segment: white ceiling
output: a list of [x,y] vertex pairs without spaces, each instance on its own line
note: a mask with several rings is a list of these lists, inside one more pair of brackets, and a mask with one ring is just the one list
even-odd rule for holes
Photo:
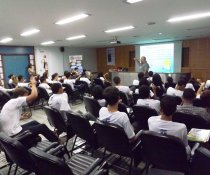
[[[55,46],[89,47],[101,47],[110,45],[109,42],[115,35],[124,44],[137,44],[158,42],[196,38],[198,38],[210,36],[210,17],[202,19],[173,24],[166,22],[167,19],[178,16],[193,14],[199,12],[210,12],[210,0],[144,0],[141,2],[134,4],[128,4],[120,0],[0,0],[0,39],[1,39],[7,36],[12,37],[14,40],[7,45],[34,45],[36,46],[45,41],[52,40],[56,41]],[[87,13],[92,15],[88,18],[61,26],[56,25],[53,23],[61,19],[79,14],[80,13]],[[130,25],[135,26],[135,29],[111,34],[104,33],[104,30],[123,26]],[[38,34],[28,37],[21,37],[20,34],[24,31],[34,27],[41,30]],[[65,38],[78,34],[84,34],[88,36],[84,39],[71,41],[66,41]],[[155,22],[155,25],[147,25],[148,22]],[[160,32],[164,34],[159,35]]]

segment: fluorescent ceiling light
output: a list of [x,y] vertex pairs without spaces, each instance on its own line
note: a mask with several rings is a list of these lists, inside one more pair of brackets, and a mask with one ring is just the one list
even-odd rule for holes
[[143,0],[126,0],[127,3],[136,3],[141,1]]
[[67,38],[65,39],[67,40],[74,40],[84,38],[87,36],[85,35],[77,35],[79,36],[75,36]]
[[88,14],[81,14],[79,15],[78,15],[64,19],[57,22],[54,24],[61,25],[66,24],[72,22],[85,18],[89,16]]
[[42,42],[41,45],[50,45],[56,43],[53,41],[45,41],[47,42]]
[[12,41],[14,39],[7,37],[9,38],[5,38],[1,40],[0,41],[2,43],[6,43]]
[[203,13],[190,15],[186,16],[176,17],[168,19],[167,21],[173,23],[173,22],[177,22],[189,20],[198,19],[208,17],[210,17],[210,12],[206,12],[208,13]]
[[19,35],[23,36],[27,36],[32,35],[41,31],[38,29],[34,29],[26,31]]
[[119,28],[118,28],[107,30],[104,32],[109,33],[121,31],[127,30],[135,28],[134,26],[127,26]]

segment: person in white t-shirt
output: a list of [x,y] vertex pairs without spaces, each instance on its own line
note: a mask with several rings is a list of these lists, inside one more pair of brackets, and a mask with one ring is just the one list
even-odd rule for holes
[[60,83],[61,84],[60,80],[59,82],[59,77],[58,73],[54,73],[54,75],[53,73],[51,77],[52,77],[51,81],[52,79],[52,83]]
[[66,78],[65,80],[64,78],[64,83],[69,84],[71,87],[73,91],[75,89],[74,85],[77,80],[79,80],[80,76],[76,77],[78,78],[73,79],[71,78],[71,74],[72,73],[68,72],[65,74]]
[[127,98],[129,98],[132,93],[129,88],[130,87],[121,85],[121,81],[120,77],[116,76],[113,78],[114,84],[115,82],[115,87],[119,89],[119,91],[120,91],[126,94]]
[[51,88],[53,93],[54,94],[50,97],[48,102],[49,106],[57,110],[61,113],[63,117],[65,122],[68,122],[67,115],[66,117],[66,112],[71,111],[71,109],[68,102],[68,95],[65,93],[64,92],[62,85],[59,83],[54,83]]
[[96,85],[92,88],[91,93],[94,99],[96,99],[101,107],[107,106],[106,105],[106,101],[103,96],[103,89],[100,85]]
[[89,79],[88,79],[85,72],[84,72],[81,74],[80,81],[83,81],[87,83],[89,87],[91,82]]
[[14,74],[10,74],[8,77],[9,79],[8,83],[11,84],[13,84],[13,80]]
[[130,141],[133,141],[139,138],[139,134],[140,132],[135,135],[133,127],[130,122],[128,117],[126,113],[118,111],[118,105],[120,101],[119,90],[115,87],[111,86],[106,88],[103,93],[105,99],[108,105],[107,107],[102,107],[99,112],[99,119],[101,122],[113,124],[117,125],[123,128],[127,136]]
[[20,125],[20,120],[22,112],[22,107],[34,101],[37,97],[38,96],[36,86],[36,82],[34,78],[35,77],[31,77],[30,83],[31,87],[31,92],[30,96],[29,93],[24,87],[16,88],[14,92],[14,96],[17,97],[8,101],[3,107],[1,111],[0,118],[0,132],[4,132],[6,134],[10,136],[13,136],[27,130],[31,131],[32,133],[36,135],[41,134],[51,141],[58,141],[58,139],[56,136],[46,125],[38,123],[37,121],[32,121],[27,123],[23,125]]
[[172,116],[176,110],[177,105],[176,104],[176,100],[173,98],[175,97],[169,96],[168,95],[164,97],[163,98],[160,103],[160,116],[154,116],[149,118],[148,121],[149,130],[160,133],[166,135],[171,135],[180,138],[183,142],[185,144],[188,155],[190,152],[190,148],[188,144],[187,135],[187,129],[185,125],[185,124],[174,122],[172,120]]
[[168,95],[182,97],[184,89],[185,89],[186,84],[186,80],[182,78],[180,79],[179,80],[175,88],[169,87],[167,90],[166,94]]
[[47,94],[52,94],[52,91],[50,86],[48,85],[45,77],[41,77],[40,80],[41,84],[40,82],[39,87],[41,87],[45,89],[47,89],[45,90],[49,93]]
[[147,106],[151,108],[156,110],[159,114],[160,110],[160,102],[159,100],[155,100],[150,98],[150,90],[148,86],[143,85],[143,87],[142,85],[139,89],[139,98],[141,99],[138,99],[136,104],[138,105]]
[[28,83],[25,83],[22,75],[19,75],[18,78],[18,82],[17,86],[20,87],[28,87]]

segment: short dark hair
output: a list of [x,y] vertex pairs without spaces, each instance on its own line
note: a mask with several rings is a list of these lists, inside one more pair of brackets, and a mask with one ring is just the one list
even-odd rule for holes
[[14,74],[12,74],[11,73],[8,77],[10,80],[13,75]]
[[173,83],[173,78],[169,76],[168,78],[167,76],[167,82],[169,83]]
[[40,81],[42,84],[45,80],[46,82],[46,77],[42,76],[40,79]]
[[190,88],[186,88],[183,93],[183,98],[187,100],[192,101],[194,98],[195,100],[196,95],[194,91]]
[[121,80],[120,77],[116,76],[113,78],[113,80],[116,85],[120,84]]
[[152,77],[153,75],[153,71],[149,71],[148,73],[149,77]]
[[138,79],[141,80],[144,76],[144,72],[139,72],[138,75]]
[[54,80],[57,75],[58,77],[58,73],[53,73],[55,74],[52,74],[51,78],[52,76],[52,80]]
[[107,87],[104,91],[103,94],[105,101],[106,99],[107,104],[112,106],[113,105],[117,103],[120,97],[119,92],[119,91],[116,87],[110,86],[111,87]]
[[70,74],[72,73],[68,72],[65,74],[66,78],[68,78],[72,75]]
[[139,89],[142,85],[149,86],[149,82],[146,77],[143,77],[139,82]]
[[158,73],[156,73],[153,75],[152,82],[155,86],[162,86],[163,83],[161,77]]
[[210,108],[210,90],[208,90],[204,91],[201,95],[200,98],[203,102],[205,106],[205,107]]
[[99,85],[95,85],[92,89],[92,91],[91,91],[94,98],[94,99],[98,100],[99,99],[103,99],[103,88]]
[[13,97],[16,98],[20,96],[22,96],[26,93],[30,93],[29,92],[26,88],[22,87],[19,87],[15,89],[13,93]]
[[176,100],[173,96],[169,96],[167,95],[163,97],[160,103],[160,106],[161,110],[163,113],[164,114],[167,116],[169,116],[173,114],[174,114],[174,113],[176,110],[177,105]]
[[180,86],[186,86],[187,83],[185,79],[183,78],[181,78],[179,79],[177,84]]
[[18,75],[18,81],[22,80],[23,78],[23,76],[22,75]]
[[139,92],[139,98],[141,99],[145,99],[150,97],[150,91],[149,86],[142,85],[141,87],[140,85]]
[[59,83],[53,83],[51,89],[53,93],[53,94],[57,94],[60,88],[62,88],[62,85]]

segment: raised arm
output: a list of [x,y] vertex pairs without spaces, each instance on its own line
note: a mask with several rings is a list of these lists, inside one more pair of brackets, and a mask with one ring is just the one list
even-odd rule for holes
[[26,99],[27,103],[31,103],[32,102],[36,99],[38,95],[37,91],[35,78],[32,76],[30,79],[31,93],[30,95],[26,97]]

